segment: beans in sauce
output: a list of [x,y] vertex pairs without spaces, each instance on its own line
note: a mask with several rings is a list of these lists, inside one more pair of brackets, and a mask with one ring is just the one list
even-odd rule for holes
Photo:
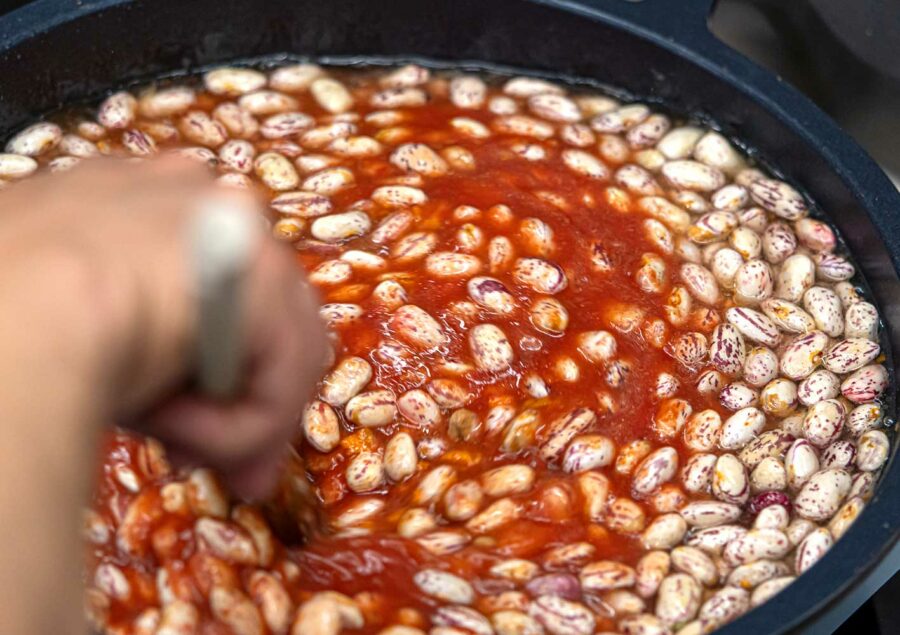
[[264,510],[233,500],[210,470],[174,471],[158,442],[116,429],[108,433],[91,507],[85,513],[87,611],[99,631],[118,633],[452,634],[709,632],[771,597],[818,560],[864,508],[889,449],[880,400],[888,381],[878,346],[878,312],[849,282],[856,272],[828,224],[809,218],[809,204],[793,186],[764,174],[719,133],[607,96],[530,77],[503,78],[430,71],[416,65],[380,70],[344,70],[301,64],[269,69],[221,68],[206,73],[201,85],[164,85],[109,96],[90,117],[38,123],[13,136],[0,160],[3,183],[105,154],[145,157],[174,151],[208,164],[224,187],[258,188],[269,198],[273,235],[296,248],[296,260],[323,297],[322,317],[332,328],[335,362],[298,424],[295,472],[286,477],[282,501],[313,497],[323,522],[298,545],[281,543]]

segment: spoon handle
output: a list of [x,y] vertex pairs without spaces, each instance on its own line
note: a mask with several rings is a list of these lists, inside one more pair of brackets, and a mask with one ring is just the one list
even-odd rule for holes
[[259,238],[259,231],[254,216],[229,199],[215,199],[204,202],[192,228],[191,247],[199,304],[198,330],[197,371],[200,389],[208,396],[223,399],[235,396],[241,388],[241,378],[244,368],[245,346],[242,329],[243,315],[243,288],[252,255]]

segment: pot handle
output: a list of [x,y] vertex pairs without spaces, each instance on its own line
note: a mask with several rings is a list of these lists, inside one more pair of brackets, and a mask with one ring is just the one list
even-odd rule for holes
[[578,2],[563,2],[559,4],[580,5],[581,9],[595,10],[627,27],[642,31],[651,36],[662,37],[689,50],[693,50],[718,41],[712,34],[708,27],[709,18],[718,0],[582,0]]

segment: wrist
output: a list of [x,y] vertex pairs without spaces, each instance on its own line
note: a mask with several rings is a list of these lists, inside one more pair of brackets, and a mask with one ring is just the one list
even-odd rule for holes
[[28,610],[36,597],[53,597],[57,610],[78,609],[76,588],[81,562],[77,531],[80,506],[88,499],[99,430],[111,415],[111,397],[100,388],[110,351],[99,316],[111,317],[117,308],[107,306],[101,277],[88,266],[89,261],[70,250],[60,250],[43,245],[29,250],[24,239],[17,245],[6,244],[5,265],[0,274],[0,400],[4,410],[5,441],[0,449],[0,506],[5,511],[0,536],[5,545],[14,545],[0,580],[9,594],[11,614],[7,616],[16,632],[37,632],[46,626],[45,617]]

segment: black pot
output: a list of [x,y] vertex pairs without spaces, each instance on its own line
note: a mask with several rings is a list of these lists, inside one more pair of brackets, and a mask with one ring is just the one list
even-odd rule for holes
[[[382,61],[419,59],[454,65],[527,69],[536,74],[584,79],[616,87],[628,95],[662,104],[671,111],[699,115],[737,141],[817,202],[817,212],[838,226],[862,270],[868,290],[886,322],[885,348],[894,377],[890,351],[900,351],[900,196],[882,172],[856,144],[808,100],[778,79],[717,41],[705,27],[712,0],[589,0],[575,3],[565,0],[394,0],[386,3],[363,0],[95,0],[39,0],[0,19],[0,132],[8,133],[62,104],[97,99],[112,88],[139,79],[235,60],[283,54],[343,62],[375,57]],[[900,555],[900,470],[892,456],[876,493],[859,519],[824,559],[774,599],[724,628],[721,633],[829,632],[872,591],[868,580],[895,573]],[[888,412],[893,413],[894,394],[889,395]]]

